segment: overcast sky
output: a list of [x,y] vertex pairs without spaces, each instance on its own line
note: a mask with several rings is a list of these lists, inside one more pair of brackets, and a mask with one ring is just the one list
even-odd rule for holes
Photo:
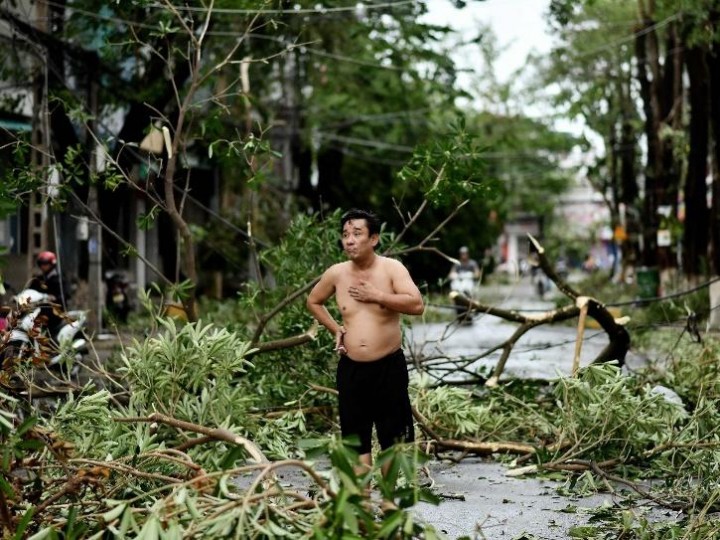
[[[497,76],[504,81],[516,69],[522,66],[528,53],[534,49],[540,53],[549,50],[551,42],[546,30],[547,26],[544,17],[549,5],[549,0],[467,0],[467,5],[461,9],[456,9],[450,0],[427,0],[428,12],[426,21],[446,25],[458,30],[462,35],[468,38],[475,37],[481,24],[489,24],[497,37],[500,47],[508,46],[501,56],[496,67]],[[458,54],[455,61],[466,66],[473,59],[466,54]]]
[[[451,0],[427,0],[428,12],[426,20],[436,24],[447,25],[455,29],[466,39],[471,39],[477,36],[479,27],[484,24],[489,25],[495,34],[498,42],[498,47],[503,51],[497,61],[495,67],[496,75],[500,81],[506,82],[511,74],[523,66],[530,52],[542,53],[551,50],[552,38],[548,31],[546,16],[551,0],[467,0],[467,5],[461,9],[456,9]],[[476,45],[457,50],[454,58],[459,68],[476,68],[478,64],[478,54]],[[556,122],[556,128],[578,134],[583,133],[598,145],[602,141],[595,141],[595,135],[586,129],[580,118],[572,120],[564,119]],[[522,110],[516,111],[531,116],[540,116],[548,110],[537,103],[523,102],[521,97],[514,106]],[[458,82],[471,92],[471,75],[461,75]],[[474,77],[482,77],[482,73],[474,73]]]
[[[467,0],[467,5],[461,9],[456,9],[451,0],[427,0],[428,12],[426,20],[435,24],[446,25],[457,30],[464,38],[471,39],[477,36],[479,27],[484,24],[489,25],[495,34],[502,52],[495,65],[496,75],[500,81],[507,81],[510,75],[525,64],[525,60],[530,52],[544,53],[550,50],[552,43],[545,17],[551,0]],[[588,131],[578,117],[574,120],[564,119],[556,122],[556,128],[578,134],[583,133],[599,147],[602,143],[593,133]],[[454,59],[459,68],[478,67],[477,47],[470,46],[456,51]],[[536,103],[525,102],[521,99],[514,103],[521,113],[531,116],[538,116],[548,111]],[[471,76],[461,75],[459,79],[460,84],[471,91]],[[482,73],[476,73],[474,77],[482,77]]]

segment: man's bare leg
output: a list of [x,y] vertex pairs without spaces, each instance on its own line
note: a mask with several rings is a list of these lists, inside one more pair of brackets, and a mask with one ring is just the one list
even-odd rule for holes
[[359,468],[360,472],[367,472],[372,466],[372,453],[366,453],[359,456],[360,466]]
[[[394,501],[383,498],[382,502],[380,504],[380,508],[383,513],[387,513],[394,510],[397,510],[398,508]],[[392,460],[386,462],[382,464],[381,469],[382,474],[384,479],[387,479],[390,469],[392,465]]]
[[[372,453],[359,454],[359,465],[354,467],[354,471],[357,477],[370,471],[372,467]],[[371,500],[372,498],[372,492],[371,485],[369,482],[364,491],[364,496],[366,500],[362,504],[371,515],[373,512]]]

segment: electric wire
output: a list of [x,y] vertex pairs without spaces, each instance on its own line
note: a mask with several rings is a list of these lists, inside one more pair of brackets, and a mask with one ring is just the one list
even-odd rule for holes
[[[419,0],[397,0],[392,2],[378,3],[357,3],[351,6],[300,8],[288,10],[278,9],[252,9],[230,8],[213,8],[212,11],[218,13],[227,15],[238,14],[242,15],[271,14],[292,15],[315,14],[319,14],[343,12],[356,12],[360,9],[370,10],[379,9],[391,8],[419,3]],[[178,12],[197,12],[204,13],[209,10],[203,7],[187,6],[173,6]],[[167,9],[161,4],[150,4],[149,7],[159,9]]]
[[594,55],[600,52],[611,49],[629,42],[635,39],[667,25],[681,16],[683,12],[676,12],[663,20],[643,28],[613,42],[608,43],[600,47],[586,51],[570,55],[574,58],[582,58]]
[[610,303],[604,304],[613,307],[620,307],[630,305],[642,305],[682,297],[705,288],[718,281],[720,281],[720,277],[716,277],[708,280],[694,287],[666,295],[659,296],[648,298],[641,298],[630,301]]
[[[625,37],[592,50],[573,55],[574,58],[582,58],[586,56],[590,56],[626,43],[640,36],[644,35],[664,26],[677,19],[683,14],[679,11],[658,22],[634,32]],[[61,4],[48,0],[45,2],[56,7],[69,8],[89,17],[116,23],[135,26],[148,29],[156,29],[155,25],[105,15]],[[369,67],[402,71],[406,69],[396,66],[390,66],[358,59],[307,47],[308,52],[328,58],[354,63]],[[299,10],[233,10],[229,8],[231,13],[247,12],[247,14],[272,14],[273,12],[298,14]],[[356,6],[344,8],[312,9],[308,12],[320,13],[329,10],[336,11],[347,11],[356,9]],[[178,11],[197,11],[208,12],[207,8],[175,6]],[[220,36],[237,37],[237,33],[229,32],[219,32],[210,30],[206,34]],[[376,7],[415,3],[417,0],[409,0],[375,5]],[[278,39],[271,36],[255,35],[249,34],[250,37],[265,39]],[[213,12],[226,13],[218,8]],[[159,4],[154,7],[163,7]]]
[[[283,44],[286,49],[291,50],[295,48],[300,48],[305,51],[315,55],[336,60],[379,69],[404,72],[407,68],[379,63],[339,54],[325,51],[305,45],[296,45],[286,39],[278,37],[259,34],[249,32],[242,35],[252,38],[277,42]],[[96,19],[151,30],[157,30],[156,25],[147,23],[114,17],[92,12],[73,7],[71,9],[85,16]],[[238,38],[238,32],[208,30],[205,35],[219,37],[227,37]],[[60,7],[62,5],[49,1],[46,3]]]

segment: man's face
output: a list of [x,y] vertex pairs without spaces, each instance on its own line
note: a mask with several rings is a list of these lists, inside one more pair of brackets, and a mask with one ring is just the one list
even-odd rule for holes
[[464,262],[467,262],[469,259],[469,255],[468,251],[461,251],[460,254],[460,260]]
[[365,219],[348,220],[343,226],[342,237],[342,245],[345,252],[351,260],[365,256],[374,251],[374,248],[378,241],[378,234],[370,236],[366,221]]

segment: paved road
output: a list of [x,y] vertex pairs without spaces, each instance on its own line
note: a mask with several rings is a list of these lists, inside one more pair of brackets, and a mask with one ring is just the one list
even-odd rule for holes
[[[464,500],[453,498],[445,500],[437,507],[421,503],[416,509],[417,515],[451,538],[466,536],[470,538],[508,540],[521,537],[522,533],[534,534],[536,538],[558,540],[569,539],[569,529],[574,525],[585,525],[590,515],[581,508],[593,508],[610,499],[609,495],[592,497],[579,500],[558,495],[557,489],[562,483],[532,478],[514,478],[506,476],[507,466],[490,460],[468,459],[456,464],[435,462],[430,465],[431,476],[435,481],[434,489],[441,494],[461,496]],[[407,334],[408,346],[415,355],[446,358],[448,362],[434,367],[447,367],[451,361],[461,358],[471,359],[507,339],[518,326],[494,317],[479,315],[471,326],[443,323],[415,324]],[[522,337],[513,350],[502,379],[516,378],[551,379],[570,373],[575,349],[576,328],[571,325],[538,326]],[[527,278],[516,285],[481,289],[478,297],[483,303],[535,313],[554,308],[551,292],[545,299],[538,298]],[[601,330],[587,328],[581,354],[581,365],[587,365],[607,343],[607,338]],[[492,370],[500,354],[495,354],[485,359],[469,362],[468,370],[484,369]],[[630,355],[628,360],[631,365],[643,363],[640,358]],[[445,380],[462,379],[464,375],[452,375]],[[579,510],[570,512],[561,510],[569,508]]]
[[[563,540],[571,538],[568,533],[572,526],[585,525],[590,515],[587,510],[612,501],[611,495],[596,495],[584,498],[572,498],[559,495],[556,490],[563,483],[533,478],[512,478],[505,475],[506,467],[499,463],[474,459],[467,459],[458,464],[436,462],[430,465],[431,475],[436,482],[432,489],[439,494],[453,497],[442,500],[439,506],[422,503],[415,507],[416,515],[452,540],[463,536],[475,539],[506,540],[521,538],[522,533],[533,534],[532,538],[552,540]],[[463,500],[453,498],[460,496]]]
[[[498,351],[485,358],[472,361],[490,349],[502,343],[512,335],[518,325],[490,315],[475,315],[473,324],[468,326],[451,323],[414,324],[406,334],[406,347],[415,358],[430,359],[438,373],[459,360],[464,360],[465,369],[474,372],[492,372],[500,356]],[[570,375],[575,351],[577,329],[574,325],[562,324],[537,326],[521,337],[514,347],[503,374],[503,379],[553,379],[560,375]],[[554,296],[557,292],[546,294],[545,299],[538,299],[527,277],[516,284],[507,286],[483,287],[478,294],[478,299],[483,303],[536,315],[555,308]],[[588,365],[609,342],[603,330],[589,327],[593,322],[588,318],[590,324],[586,327],[581,350],[580,366]],[[630,352],[626,361],[633,367],[644,361]],[[468,378],[460,373],[445,376],[445,380],[454,380]]]

